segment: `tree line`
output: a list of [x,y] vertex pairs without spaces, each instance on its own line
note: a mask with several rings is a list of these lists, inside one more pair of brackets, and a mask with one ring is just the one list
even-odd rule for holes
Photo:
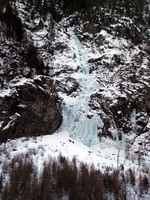
[[[44,163],[43,171],[39,172],[29,155],[20,155],[19,155],[12,159],[10,163],[4,163],[2,172],[0,178],[0,199],[3,200],[13,200],[11,199],[20,200],[18,199],[24,200],[28,199],[33,200],[58,200],[62,199],[75,200],[108,200],[112,198],[115,200],[126,200],[130,198],[128,192],[130,187],[134,190],[137,186],[141,197],[148,192],[149,186],[149,181],[147,175],[141,175],[137,181],[135,174],[135,171],[130,169],[126,172],[115,170],[105,169],[103,172],[99,170],[94,168],[94,166],[89,166],[83,163],[78,164],[75,158],[70,162],[64,157],[61,154],[58,159],[50,159]],[[139,182],[138,187],[136,182]]]

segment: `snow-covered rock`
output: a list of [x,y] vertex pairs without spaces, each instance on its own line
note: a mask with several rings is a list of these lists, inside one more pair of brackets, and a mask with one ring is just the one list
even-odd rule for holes
[[0,97],[0,140],[2,143],[8,139],[12,139],[24,136],[36,136],[40,135],[51,134],[55,132],[58,128],[61,122],[62,117],[61,114],[61,102],[57,95],[55,87],[53,85],[53,81],[48,77],[38,76],[33,79],[29,79],[22,77],[17,77],[13,80],[7,85],[5,85],[5,89],[1,90]]

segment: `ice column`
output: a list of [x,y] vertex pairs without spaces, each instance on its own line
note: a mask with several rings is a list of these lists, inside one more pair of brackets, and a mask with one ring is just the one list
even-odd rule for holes
[[99,84],[96,80],[96,78],[93,74],[89,74],[88,55],[88,54],[82,44],[78,38],[75,34],[72,28],[68,28],[68,33],[73,43],[74,49],[74,62],[76,62],[79,67],[79,69],[75,77],[79,78],[80,76],[80,91],[79,91],[77,96],[76,97],[69,97],[71,103],[66,102],[65,108],[64,111],[64,120],[63,127],[68,131],[70,136],[74,139],[76,139],[82,141],[85,145],[90,146],[92,146],[99,143],[98,132],[98,128],[100,121],[100,120],[97,115],[97,114],[92,112],[89,106],[89,102],[91,94],[95,93],[99,88]]

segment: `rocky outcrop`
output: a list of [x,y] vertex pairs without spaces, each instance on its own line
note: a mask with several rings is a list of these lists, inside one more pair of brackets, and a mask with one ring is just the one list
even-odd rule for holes
[[[150,109],[149,100],[150,102],[149,88],[145,86],[140,85],[141,89],[142,90],[131,90],[128,94],[122,87],[121,90],[123,90],[115,94],[115,89],[106,91],[104,90],[100,90],[95,95],[94,93],[91,97],[90,105],[93,110],[96,110],[99,115],[103,121],[104,125],[102,133],[103,136],[112,136],[111,132],[112,128],[122,132],[126,134],[130,134],[134,133],[137,137],[138,136],[149,131],[149,126],[148,126],[150,115]],[[128,87],[128,92],[129,92],[129,88]]]
[[42,76],[38,76],[33,79],[21,78],[16,78],[9,83],[2,91],[0,95],[0,142],[5,142],[8,138],[11,139],[24,136],[24,137],[29,136],[35,136],[54,133],[58,128],[60,124],[62,119],[61,110],[61,102],[59,98],[53,85],[53,81],[50,78]]
[[57,80],[55,83],[56,88],[58,92],[66,93],[68,95],[74,95],[76,91],[79,87],[79,85],[76,80],[70,77],[69,78],[62,82],[61,82]]

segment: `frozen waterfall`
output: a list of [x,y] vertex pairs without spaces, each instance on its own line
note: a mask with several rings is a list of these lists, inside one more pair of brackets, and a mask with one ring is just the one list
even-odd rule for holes
[[84,144],[90,147],[99,143],[98,133],[98,127],[102,127],[102,122],[101,120],[96,113],[93,112],[89,106],[89,102],[91,94],[92,94],[99,90],[100,86],[96,79],[94,72],[90,74],[89,71],[88,58],[88,54],[80,41],[74,32],[73,29],[69,28],[68,33],[73,43],[73,47],[74,61],[78,66],[79,67],[78,71],[73,73],[71,76],[77,80],[77,81],[80,85],[80,90],[77,95],[76,97],[67,96],[67,98],[64,98],[65,103],[64,114],[64,120],[61,128],[64,130],[67,130],[71,138],[82,141]]

